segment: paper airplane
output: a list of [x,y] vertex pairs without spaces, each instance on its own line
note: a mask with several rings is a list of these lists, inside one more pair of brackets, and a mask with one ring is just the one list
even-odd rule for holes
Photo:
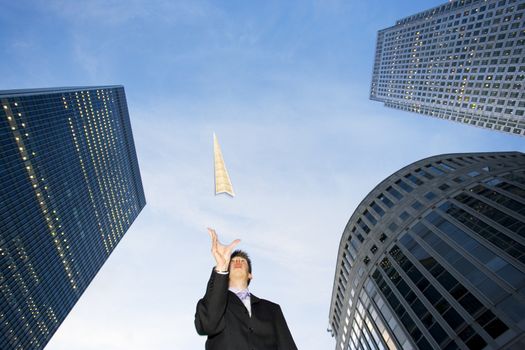
[[215,183],[215,194],[217,195],[223,193],[225,193],[233,197],[235,196],[233,189],[224,161],[216,135],[213,132],[214,144],[214,161]]

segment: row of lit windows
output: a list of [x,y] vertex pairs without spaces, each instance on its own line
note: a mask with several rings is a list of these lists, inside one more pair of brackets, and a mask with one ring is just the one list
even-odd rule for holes
[[[453,108],[451,107],[461,108],[467,110],[476,110],[480,112],[484,111],[488,112],[501,113],[510,116],[514,115],[518,117],[525,115],[525,109],[505,108],[505,102],[498,102],[501,100],[491,99],[485,100],[489,103],[493,105],[491,106],[484,106],[475,102],[473,98],[471,102],[470,99],[463,99],[455,101],[447,101],[431,100],[432,104],[428,106],[416,104],[406,105],[408,107],[403,109],[423,113],[419,110],[428,107],[432,111],[433,108],[439,109],[441,105],[444,108]],[[516,120],[509,119],[507,125],[515,124]],[[424,103],[424,101],[420,101],[417,103]],[[496,107],[493,106],[496,103]]]
[[523,17],[524,12],[520,12],[512,16],[501,16],[492,20],[472,20],[468,26],[466,21],[460,23],[459,21],[453,22],[449,22],[441,27],[437,26],[431,26],[427,27],[415,26],[412,30],[402,29],[395,27],[386,29],[380,32],[382,41],[388,48],[393,46],[396,48],[402,46],[407,47],[414,43],[414,38],[420,41],[425,41],[425,43],[449,42],[454,40],[467,38],[472,36],[485,35],[489,33],[505,32],[519,28],[519,23]]
[[[474,15],[480,12],[489,11],[496,8],[496,5],[499,8],[517,3],[519,0],[500,0],[485,5],[468,10],[449,15],[447,14],[444,18],[440,18],[430,21],[434,15],[443,16],[441,15],[446,12],[451,12],[465,6],[481,2],[482,0],[454,0],[448,4],[440,6],[434,9],[413,15],[404,19],[397,21],[396,25],[404,25],[406,28],[408,23],[424,19],[428,22],[422,22],[428,25],[438,24],[442,21],[451,20],[455,18],[459,18],[463,15],[464,16]],[[523,4],[519,4],[517,8],[520,10],[524,8]],[[486,0],[482,1],[486,3]]]
[[[116,187],[108,184],[106,178],[99,179],[99,187],[103,189],[103,193],[108,192],[107,200],[109,200],[111,210],[110,217],[115,226],[111,230],[113,240],[110,242],[112,246],[117,243],[124,231],[123,223],[125,222],[129,223],[129,215],[131,214],[131,210],[129,209],[124,213],[123,208],[117,205],[117,196],[123,197],[129,193],[129,183],[122,181],[123,177],[121,169],[117,169],[119,176],[114,176],[117,174],[113,174],[109,181],[116,185],[119,193],[116,195],[112,190]],[[102,141],[99,135],[103,135],[106,140],[107,133],[98,130],[96,134],[98,137],[99,148],[94,147],[97,157],[96,160],[92,153],[92,161],[96,163],[98,160],[98,166],[109,169],[111,163],[108,158],[104,157],[104,154],[101,154],[97,151],[102,147],[107,149],[107,144]],[[112,140],[113,149],[115,149],[115,139],[113,133],[113,128],[109,128],[109,136]],[[97,126],[97,119],[88,114],[87,116],[96,128]],[[106,114],[102,113],[104,122],[104,125],[108,115],[106,107]],[[88,135],[86,139],[89,146],[90,141],[90,137]],[[100,118],[100,114],[97,110],[97,118]],[[125,220],[119,220],[122,216]],[[115,181],[116,177],[119,181]],[[92,133],[91,138],[94,136]],[[106,153],[106,156],[110,155]],[[85,126],[83,127],[87,130]]]
[[414,112],[440,118],[481,127],[483,127],[505,132],[509,132],[517,134],[525,134],[525,129],[521,127],[515,127],[498,125],[500,122],[505,124],[510,123],[516,123],[512,119],[499,117],[497,123],[490,122],[491,116],[477,115],[481,120],[477,121],[473,119],[476,116],[469,113],[464,113],[453,110],[447,110],[434,106],[429,107],[425,106],[413,106],[410,104],[406,104],[394,101],[385,101],[385,106],[407,111]]
[[[69,122],[72,134],[73,139],[78,153],[79,159],[88,189],[91,200],[92,200],[96,218],[100,220],[96,204],[95,203],[93,192],[90,185],[90,178],[87,173],[85,166],[84,161],[82,157],[78,140],[74,128],[72,118],[69,118]],[[95,133],[91,131],[91,136],[88,132],[87,128],[86,123],[83,123],[84,135],[83,143],[88,146],[88,150],[91,156],[91,160],[90,164],[94,167],[96,173],[96,177],[98,182],[101,193],[104,197],[104,191],[100,183],[100,178],[99,171],[97,169],[97,164],[94,160],[99,158],[96,158],[93,153],[93,149],[98,150],[98,148],[91,145],[92,140]],[[104,232],[102,226],[99,221],[99,229],[101,233],[104,245],[108,254],[110,253],[115,243],[111,239],[112,237]],[[87,114],[88,119],[89,121],[89,114]],[[91,130],[91,124],[89,124],[90,128]],[[105,238],[108,236],[109,240]]]
[[[16,118],[14,114],[10,113],[10,109],[4,106],[4,109],[7,113],[7,118],[13,132],[14,137],[17,143],[20,154],[20,156],[25,163],[25,167],[35,193],[36,198],[40,205],[47,223],[48,228],[54,238],[53,241],[54,242],[58,253],[64,266],[65,271],[68,275],[73,288],[76,288],[76,283],[69,270],[71,269],[71,263],[66,256],[68,247],[66,242],[62,240],[60,236],[54,237],[58,227],[55,226],[55,221],[58,221],[58,217],[54,216],[53,213],[48,211],[48,205],[46,202],[46,196],[41,185],[39,188],[38,180],[39,176],[36,174],[34,165],[30,159],[30,155],[27,149],[26,142],[30,143],[27,132],[24,136],[27,138],[25,142],[22,135],[18,130],[18,124],[16,120],[19,117],[21,127],[25,129],[27,122],[22,121],[23,118],[22,113],[18,112]],[[13,105],[19,107],[18,102],[14,102]]]

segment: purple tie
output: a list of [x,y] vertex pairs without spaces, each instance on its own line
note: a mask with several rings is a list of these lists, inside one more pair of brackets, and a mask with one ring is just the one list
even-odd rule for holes
[[246,289],[244,290],[236,293],[236,294],[239,298],[240,299],[243,301],[250,297],[250,292]]

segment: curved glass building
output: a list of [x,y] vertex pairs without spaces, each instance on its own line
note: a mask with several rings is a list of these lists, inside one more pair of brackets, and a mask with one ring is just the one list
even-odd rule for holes
[[517,152],[481,153],[439,155],[418,161],[398,171],[379,184],[360,204],[350,219],[344,231],[339,248],[329,318],[330,330],[336,339],[336,350],[365,349],[525,349],[525,154]]

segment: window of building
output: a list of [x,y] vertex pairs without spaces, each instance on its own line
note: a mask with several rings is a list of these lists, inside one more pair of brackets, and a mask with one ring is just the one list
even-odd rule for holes
[[394,187],[389,186],[386,190],[387,192],[397,199],[400,200],[403,198],[403,195],[393,188]]
[[395,182],[395,184],[402,188],[402,189],[408,193],[412,191],[413,190],[411,186],[410,186],[402,180],[399,180]]
[[441,191],[445,191],[451,187],[447,184],[445,183],[443,184],[442,184],[438,187]]
[[393,206],[393,202],[387,197],[383,194],[381,194],[376,198],[380,201],[385,204],[388,208],[392,208]]
[[437,197],[436,196],[432,191],[430,191],[428,192],[423,196],[428,200],[431,200]]
[[403,211],[400,215],[399,217],[403,222],[407,220],[410,216],[406,211]]
[[373,202],[372,201],[371,205],[370,205],[373,210],[381,217],[383,216],[385,212],[384,211],[377,203]]

